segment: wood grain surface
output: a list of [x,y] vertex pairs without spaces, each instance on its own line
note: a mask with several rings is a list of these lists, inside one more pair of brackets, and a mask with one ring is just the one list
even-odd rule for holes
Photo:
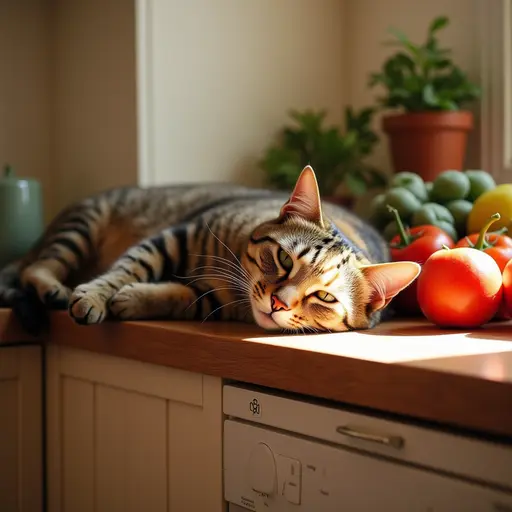
[[[497,323],[475,331],[443,331],[423,321],[397,321],[386,323],[373,330],[348,333],[312,335],[270,335],[255,326],[228,323],[160,322],[109,322],[99,326],[78,326],[71,321],[65,312],[52,313],[50,332],[39,340],[93,351],[222,377],[353,405],[471,430],[512,437],[512,323]],[[6,343],[29,339],[17,325],[9,310],[0,310],[0,341]]]

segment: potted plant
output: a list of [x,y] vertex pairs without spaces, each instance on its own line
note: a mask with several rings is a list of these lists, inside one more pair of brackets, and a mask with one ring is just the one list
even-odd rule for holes
[[473,114],[469,111],[460,109],[463,105],[480,97],[480,88],[470,81],[465,73],[452,62],[450,49],[441,47],[437,37],[439,31],[448,25],[449,21],[447,17],[441,16],[434,19],[428,28],[426,40],[422,45],[414,43],[399,31],[394,30],[390,31],[397,39],[390,44],[398,45],[400,49],[385,61],[380,72],[372,74],[369,81],[370,88],[381,84],[385,90],[385,95],[378,100],[384,108],[397,108],[403,111],[384,116],[382,125],[389,138],[393,166],[396,172],[413,171],[422,176],[424,180],[431,181],[441,172],[448,169],[463,170],[468,134],[473,129]]
[[[358,112],[349,107],[345,109],[345,130],[342,134],[337,127],[324,127],[326,111],[291,111],[290,115],[295,123],[282,129],[279,142],[268,148],[260,165],[265,170],[269,184],[279,189],[291,190],[303,168],[309,164],[315,170],[322,199],[351,206],[355,197],[362,195],[370,188],[386,185],[386,180],[383,174],[363,160],[369,155],[379,139],[370,127],[374,112],[373,108],[365,108]],[[343,184],[349,192],[348,196],[336,196],[336,190]]]

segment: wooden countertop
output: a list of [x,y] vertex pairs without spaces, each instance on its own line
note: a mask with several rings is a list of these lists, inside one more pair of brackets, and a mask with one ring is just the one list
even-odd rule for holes
[[[52,313],[50,333],[39,341],[54,343],[222,377],[393,413],[471,430],[512,437],[512,322],[496,323],[475,331],[443,331],[423,321],[397,321],[385,323],[373,330],[338,334],[298,335],[287,336],[270,335],[257,327],[233,323],[145,322],[106,323],[100,326],[78,326],[70,320],[65,312]],[[16,323],[10,311],[0,309],[0,343],[29,342],[35,339],[25,335]]]

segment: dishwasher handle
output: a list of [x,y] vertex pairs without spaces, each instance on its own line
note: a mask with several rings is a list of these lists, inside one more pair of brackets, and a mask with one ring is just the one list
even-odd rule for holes
[[349,437],[361,440],[373,442],[392,447],[396,449],[400,449],[404,446],[405,442],[404,438],[400,436],[390,435],[382,435],[366,432],[346,425],[344,426],[339,426],[335,429],[338,433]]

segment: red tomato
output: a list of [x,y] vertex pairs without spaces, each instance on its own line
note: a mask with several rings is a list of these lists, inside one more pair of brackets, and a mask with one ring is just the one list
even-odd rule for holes
[[512,258],[512,239],[508,236],[504,235],[500,232],[492,233],[487,233],[488,229],[495,221],[500,219],[500,213],[493,214],[487,223],[482,229],[480,233],[476,233],[469,235],[458,241],[455,247],[471,247],[485,252],[495,260],[502,272],[507,264]]
[[[417,226],[409,229],[405,229],[397,210],[388,206],[390,212],[394,214],[398,230],[398,234],[390,241],[390,252],[392,261],[410,261],[422,264],[435,252],[441,249],[445,246],[452,248],[454,245],[452,238],[444,231],[436,226],[428,225]],[[417,299],[417,278],[413,283],[399,293],[393,300],[393,305],[400,314],[411,316],[418,316],[422,314]]]
[[508,262],[503,271],[502,277],[503,281],[503,298],[502,305],[500,309],[499,317],[501,318],[508,319],[512,318],[512,260]]
[[493,247],[485,250],[485,252],[495,260],[499,267],[502,272],[507,264],[512,258],[512,247]]
[[418,279],[418,301],[423,314],[432,322],[442,327],[448,327],[471,328],[480,326],[491,320],[498,310],[502,297],[502,276],[497,263],[486,253],[470,248],[455,248],[436,252],[432,255],[422,267],[422,271]]

